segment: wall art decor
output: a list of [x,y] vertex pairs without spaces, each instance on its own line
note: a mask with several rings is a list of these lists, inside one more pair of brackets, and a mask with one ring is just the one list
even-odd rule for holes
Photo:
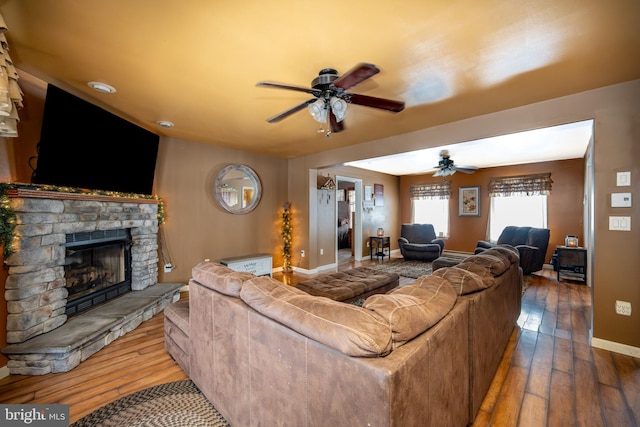
[[459,216],[480,216],[480,187],[475,186],[473,187],[459,187]]

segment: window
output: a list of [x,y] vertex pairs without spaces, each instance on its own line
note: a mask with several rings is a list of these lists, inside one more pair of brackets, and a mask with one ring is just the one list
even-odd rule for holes
[[449,207],[450,185],[449,180],[432,184],[420,184],[412,185],[410,189],[410,197],[412,201],[412,223],[432,224],[437,235],[449,236]]
[[412,223],[433,224],[437,236],[438,235],[449,236],[449,199],[418,199],[412,201],[412,209],[413,213],[412,218]]
[[539,228],[547,228],[547,199],[553,183],[550,173],[508,177],[492,178],[489,183],[490,206],[488,238],[493,242],[497,241],[501,233],[506,226],[529,226]]
[[498,240],[499,236],[506,226],[528,226],[540,228],[547,228],[547,195],[537,195],[535,196],[490,197],[489,231],[489,240],[494,242]]

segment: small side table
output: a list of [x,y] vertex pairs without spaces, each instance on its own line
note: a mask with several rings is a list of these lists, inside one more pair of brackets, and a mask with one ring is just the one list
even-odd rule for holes
[[390,260],[390,236],[370,236],[369,240],[370,252],[370,259],[373,260],[373,257],[379,258],[381,257],[383,262],[386,255]]
[[565,277],[574,280],[583,280],[586,284],[587,278],[587,252],[585,248],[577,247],[557,246],[556,251],[557,257],[556,261],[557,269],[557,280],[561,282],[561,277]]

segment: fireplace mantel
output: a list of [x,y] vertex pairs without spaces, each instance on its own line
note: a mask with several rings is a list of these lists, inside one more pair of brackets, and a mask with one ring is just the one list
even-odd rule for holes
[[9,188],[6,192],[7,196],[11,198],[37,198],[57,200],[76,200],[95,201],[112,202],[129,203],[152,204],[159,204],[159,199],[151,197],[150,198],[142,197],[128,197],[120,195],[120,193],[114,193],[114,195],[77,192],[72,192],[52,191],[37,189],[17,187],[18,188]]

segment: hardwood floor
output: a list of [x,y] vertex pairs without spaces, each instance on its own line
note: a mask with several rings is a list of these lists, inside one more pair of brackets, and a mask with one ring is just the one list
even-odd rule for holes
[[[591,304],[589,288],[581,284],[557,281],[552,270],[544,270],[535,275],[523,298],[522,312],[490,389],[472,426],[638,426],[640,422],[640,359],[592,348],[588,344]],[[162,312],[128,334],[112,343],[69,372],[35,376],[12,375],[0,381],[0,403],[56,403],[69,404],[71,422],[116,399],[151,386],[188,378],[163,349],[163,316]],[[288,274],[276,273],[273,278],[292,284],[310,277],[299,273]],[[339,270],[368,265],[370,261],[356,262],[346,255],[339,263]],[[414,279],[401,278],[401,286]],[[189,294],[185,293],[181,297],[186,300]]]

